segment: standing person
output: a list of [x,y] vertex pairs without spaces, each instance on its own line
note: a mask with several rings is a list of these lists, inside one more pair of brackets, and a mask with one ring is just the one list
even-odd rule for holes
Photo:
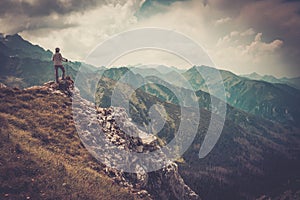
[[56,83],[58,83],[58,69],[59,67],[62,71],[62,80],[66,79],[65,78],[65,70],[62,64],[62,62],[68,62],[68,60],[62,57],[61,52],[60,54],[60,49],[58,48],[55,49],[55,54],[53,55],[52,60],[54,62],[55,72]]

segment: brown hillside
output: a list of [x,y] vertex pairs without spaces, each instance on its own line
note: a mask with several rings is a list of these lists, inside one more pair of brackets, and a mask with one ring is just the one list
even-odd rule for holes
[[50,91],[45,87],[36,87],[26,90],[22,90],[7,88],[0,88],[0,185],[0,199],[112,199],[138,199],[140,191],[136,189],[113,184],[113,179],[102,171],[103,165],[99,164],[87,151],[81,143],[72,120],[71,107],[71,99],[65,95],[58,91]]

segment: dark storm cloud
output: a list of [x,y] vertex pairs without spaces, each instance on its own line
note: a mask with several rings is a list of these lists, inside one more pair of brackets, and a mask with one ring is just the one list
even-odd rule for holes
[[52,13],[65,14],[75,11],[83,11],[90,8],[105,2],[106,1],[88,0],[81,1],[75,0],[64,1],[56,0],[46,0],[34,1],[32,4],[27,1],[5,0],[1,0],[0,3],[0,16],[2,17],[8,15],[18,15],[22,14],[31,17],[46,16]]
[[[81,12],[80,13],[88,12],[89,10],[101,5],[111,3],[122,3],[122,1],[106,0],[0,0],[0,18],[1,26],[0,33],[11,34],[19,33],[23,31],[45,29],[68,29],[66,28],[77,26],[76,22],[69,23],[65,17],[69,17],[71,13]],[[53,18],[53,14],[57,14],[57,16]]]

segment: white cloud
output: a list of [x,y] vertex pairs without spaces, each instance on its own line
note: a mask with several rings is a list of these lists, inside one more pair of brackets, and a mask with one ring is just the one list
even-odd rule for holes
[[243,52],[244,54],[248,54],[252,55],[255,59],[260,59],[258,58],[264,55],[269,54],[270,54],[277,50],[278,49],[283,45],[283,41],[281,40],[273,40],[272,42],[268,43],[263,42],[262,39],[262,33],[258,33],[255,37],[254,41],[249,45],[248,44]]
[[[221,67],[222,68],[229,69],[234,72],[244,74],[255,71],[264,74],[270,74],[271,70],[273,75],[279,76],[284,70],[282,61],[280,60],[279,51],[283,44],[283,41],[279,40],[274,40],[268,43],[262,40],[262,33],[257,33],[254,38],[253,35],[251,41],[247,43],[248,40],[244,37],[251,34],[249,30],[249,34],[245,34],[244,35],[245,31],[243,32],[239,32],[239,34],[229,34],[219,39],[215,49],[211,50],[210,53],[212,56]],[[235,63],[234,65],[231,63]]]
[[256,32],[252,29],[254,28],[250,28],[245,31],[239,34],[242,36],[250,36],[255,34]]
[[240,45],[241,43],[245,43],[245,37],[247,37],[251,36],[255,34],[255,30],[254,32],[253,28],[250,28],[244,31],[233,31],[221,38],[220,37],[217,43],[217,47],[220,47],[228,45]]
[[[65,23],[77,25],[68,28],[56,29],[50,29],[26,30],[20,34],[29,40],[39,44],[52,50],[57,46],[61,47],[62,51],[66,57],[68,57],[74,60],[83,60],[94,47],[109,37],[115,34],[125,30],[130,27],[131,27],[137,23],[137,19],[134,14],[140,5],[140,1],[132,0],[127,2],[124,4],[115,4],[117,5],[110,4],[97,7],[87,12],[79,13],[77,12],[64,17],[59,17],[58,20],[63,20]],[[50,16],[47,20],[51,21]]]
[[218,25],[222,25],[227,23],[232,20],[230,17],[224,17],[226,18],[221,18],[215,21],[215,24]]

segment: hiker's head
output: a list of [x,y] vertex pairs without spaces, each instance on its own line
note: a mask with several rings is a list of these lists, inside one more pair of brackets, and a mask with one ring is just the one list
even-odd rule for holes
[[55,51],[57,54],[60,50],[61,49],[57,47],[55,50]]

